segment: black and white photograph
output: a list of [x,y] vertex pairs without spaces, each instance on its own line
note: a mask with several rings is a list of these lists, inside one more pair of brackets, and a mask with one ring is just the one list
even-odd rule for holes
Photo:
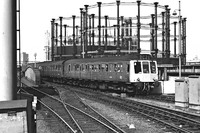
[[0,127],[0,133],[200,133],[200,58],[199,33],[200,29],[199,24],[200,18],[198,14],[200,11],[200,1],[178,0],[75,0],[70,1],[64,0],[0,0],[0,7]]

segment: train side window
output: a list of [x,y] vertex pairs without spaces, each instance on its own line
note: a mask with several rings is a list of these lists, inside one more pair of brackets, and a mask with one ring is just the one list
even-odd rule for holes
[[85,65],[83,64],[80,66],[82,67],[82,71],[85,71]]
[[118,68],[117,69],[117,64],[114,64],[114,71],[117,72]]
[[69,64],[68,66],[68,70],[70,73],[71,69],[71,64]]
[[118,64],[118,72],[123,72],[123,64],[119,63],[121,64]]
[[150,62],[150,65],[151,73],[156,73],[156,66],[155,62]]
[[135,62],[134,65],[135,72],[136,74],[141,72],[141,62]]
[[101,67],[101,71],[103,72],[106,68],[106,64],[102,64]]
[[88,64],[86,64],[85,67],[86,71],[88,71]]
[[94,71],[94,65],[90,65],[90,70],[93,71]]
[[80,68],[78,64],[75,64],[75,71],[79,71],[79,67]]
[[130,65],[128,63],[127,65],[127,73],[129,73],[130,69]]
[[106,64],[105,67],[106,72],[108,72],[108,64]]
[[143,73],[149,73],[149,62],[143,62]]
[[99,66],[99,72],[101,72],[101,65],[99,63],[98,68]]
[[113,72],[114,70],[114,64],[110,64],[110,72]]

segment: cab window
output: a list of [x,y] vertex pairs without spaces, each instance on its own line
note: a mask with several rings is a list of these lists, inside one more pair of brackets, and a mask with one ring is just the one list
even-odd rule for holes
[[150,65],[151,73],[156,73],[156,66],[155,62],[150,62]]
[[146,62],[141,63],[143,64],[143,73],[149,73],[149,64],[150,63]]
[[141,72],[141,62],[135,62],[134,65],[135,72],[136,74]]

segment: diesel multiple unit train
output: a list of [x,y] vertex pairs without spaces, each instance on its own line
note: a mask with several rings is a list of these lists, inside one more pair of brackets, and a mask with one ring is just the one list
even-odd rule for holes
[[38,69],[39,67],[41,78],[44,79],[59,82],[76,85],[94,88],[95,89],[110,90],[114,90],[127,93],[132,95],[139,94],[149,94],[154,87],[158,79],[158,72],[157,63],[155,60],[151,60],[148,55],[133,56],[129,55],[127,56],[117,56],[97,58],[73,59],[59,61],[41,62],[37,64]]

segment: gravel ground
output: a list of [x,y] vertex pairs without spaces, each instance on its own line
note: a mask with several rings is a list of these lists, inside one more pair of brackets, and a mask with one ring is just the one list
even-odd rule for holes
[[[66,133],[66,128],[64,128],[62,124],[58,124],[61,122],[58,123],[58,118],[54,118],[57,116],[52,115],[50,112],[50,111],[43,107],[40,108],[42,109],[37,110],[37,133]],[[46,100],[44,97],[43,100]]]
[[200,116],[200,111],[194,110],[188,108],[184,108],[175,106],[175,104],[174,103],[170,103],[154,100],[149,100],[134,98],[127,98],[127,99],[141,102],[146,103],[152,105],[159,106],[164,108],[173,109],[171,110],[176,110],[188,113],[198,115],[196,116]]
[[[124,129],[128,132],[133,133],[164,133],[164,132],[161,128],[163,127],[157,127],[152,121],[145,119],[139,118],[136,116],[132,115],[125,111],[120,110],[115,107],[105,105],[101,103],[96,102],[86,99],[84,100],[88,103],[98,111],[109,119],[114,122],[118,125]],[[132,126],[134,127],[132,128],[128,128]]]
[[51,129],[47,121],[45,121],[45,116],[46,118],[45,113],[45,111],[38,110],[37,113],[37,133],[54,133]]

